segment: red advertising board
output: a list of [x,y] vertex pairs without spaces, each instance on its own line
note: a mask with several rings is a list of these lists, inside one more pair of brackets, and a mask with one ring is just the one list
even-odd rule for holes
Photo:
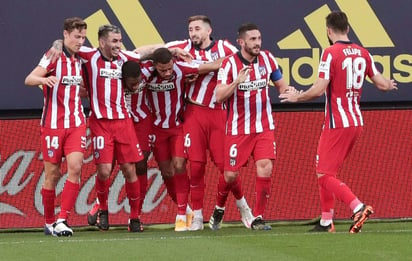
[[[363,112],[366,124],[364,132],[338,176],[353,189],[360,199],[374,206],[376,210],[375,218],[385,218],[412,217],[412,174],[411,150],[412,110],[384,110]],[[320,211],[314,164],[317,143],[323,119],[323,112],[273,112],[277,126],[274,134],[277,141],[278,158],[275,163],[273,174],[271,195],[265,216],[266,220],[295,220],[310,219],[319,215]],[[40,191],[44,177],[42,159],[39,149],[39,120],[0,120],[0,228],[43,227],[43,210]],[[164,223],[174,223],[177,208],[167,195],[155,161],[151,159],[149,165],[149,189],[144,203],[142,220],[145,224]],[[70,216],[70,224],[76,226],[87,225],[86,214],[91,207],[95,198],[93,187],[95,171],[89,141],[82,173],[80,192],[74,209]],[[113,173],[109,197],[110,224],[127,224],[129,208],[125,194],[123,176],[117,167]],[[214,207],[218,173],[216,168],[208,161],[207,169],[204,217],[208,219]],[[255,170],[252,159],[241,172],[242,186],[249,204],[253,207],[254,199]],[[240,216],[235,205],[233,196],[229,197],[224,221],[240,221]],[[336,203],[336,218],[349,218],[350,210],[341,203]],[[65,180],[64,174],[55,190],[59,197]],[[56,199],[56,213],[58,213],[60,201]],[[66,171],[63,163],[62,174]]]

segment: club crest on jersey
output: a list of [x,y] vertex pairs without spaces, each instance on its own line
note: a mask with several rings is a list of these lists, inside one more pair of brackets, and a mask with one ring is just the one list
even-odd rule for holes
[[261,76],[262,76],[266,75],[267,71],[266,73],[266,68],[264,66],[260,66],[258,69],[259,72]]
[[261,89],[266,87],[267,85],[266,79],[261,79],[257,80],[248,82],[241,83],[238,85],[238,89],[241,91],[249,91]]
[[166,83],[151,83],[147,84],[148,89],[155,92],[162,92],[169,91],[175,89],[175,86],[173,82],[170,82]]
[[230,162],[229,163],[231,167],[232,165],[232,167],[236,165],[236,159],[234,158],[230,158]]
[[117,79],[121,79],[121,70],[115,69],[111,69],[101,68],[100,71],[99,76],[104,78]]
[[48,150],[47,153],[49,158],[51,158],[55,155],[54,154],[53,150]]
[[213,52],[212,54],[211,52],[211,57],[214,62],[216,60],[219,59],[219,55],[218,52]]
[[94,157],[95,159],[99,159],[100,155],[99,151],[95,151],[94,153]]
[[64,76],[63,78],[62,76],[61,84],[64,85],[68,86],[71,85],[80,85],[82,81],[82,77],[80,76]]

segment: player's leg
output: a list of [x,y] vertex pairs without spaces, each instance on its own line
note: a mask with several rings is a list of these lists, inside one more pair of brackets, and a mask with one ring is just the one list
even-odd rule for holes
[[[192,217],[192,210],[188,207],[189,185],[189,180],[186,167],[186,156],[184,148],[183,131],[183,127],[177,127],[170,130],[173,134],[170,139],[170,145],[172,156],[172,164],[174,172],[174,178],[175,184],[177,205],[178,211],[176,218],[176,222],[175,231],[183,231],[191,229]],[[183,225],[186,227],[184,229]],[[185,224],[183,224],[184,220]]]
[[[273,162],[276,158],[276,145],[272,131],[267,131],[259,134],[251,135],[255,141],[250,143],[255,144],[254,151],[254,158],[256,167],[257,177],[256,175],[255,192],[256,194],[255,205],[253,209],[253,215],[256,217],[252,223],[250,228],[257,230],[269,230],[272,228],[265,223],[263,218],[267,205],[268,200],[270,196],[271,184],[271,179],[273,168]],[[270,144],[273,146],[268,146]]]
[[136,168],[135,164],[140,161],[144,160],[143,154],[141,150],[140,145],[135,132],[132,120],[130,119],[121,121],[117,121],[117,127],[114,134],[115,140],[115,157],[120,165],[120,169],[121,169],[125,179],[125,188],[130,207],[130,213],[128,223],[128,230],[131,232],[142,232],[137,221],[140,215],[140,191],[139,182],[136,173]]
[[209,124],[208,116],[205,114],[210,110],[207,108],[189,103],[186,107],[185,114],[185,121],[183,126],[184,138],[184,144],[189,162],[190,184],[190,194],[193,213],[193,221],[190,230],[201,230],[204,228],[203,223],[203,211],[205,188],[205,173],[207,146],[207,127]]

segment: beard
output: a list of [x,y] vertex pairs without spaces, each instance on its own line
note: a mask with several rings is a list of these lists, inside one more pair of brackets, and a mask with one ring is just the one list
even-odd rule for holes
[[260,46],[249,47],[245,46],[244,51],[245,49],[245,52],[252,56],[258,56],[260,52],[261,48]]

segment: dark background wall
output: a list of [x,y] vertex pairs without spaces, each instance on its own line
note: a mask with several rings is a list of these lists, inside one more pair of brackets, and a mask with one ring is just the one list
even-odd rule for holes
[[[384,94],[374,89],[368,82],[364,89],[363,101],[379,103],[384,102],[412,102],[411,80],[412,76],[412,34],[409,33],[410,21],[409,17],[412,12],[412,5],[406,0],[383,1],[349,0],[325,1],[316,0],[308,1],[291,0],[287,1],[271,0],[208,1],[192,0],[167,1],[163,0],[126,0],[122,1],[110,0],[73,0],[69,1],[57,0],[38,0],[34,1],[14,0],[2,0],[0,12],[0,48],[3,56],[0,63],[0,76],[2,80],[0,87],[0,110],[38,109],[42,107],[42,92],[37,88],[24,87],[24,78],[37,64],[43,54],[49,47],[54,39],[61,38],[63,18],[77,16],[87,19],[89,25],[88,36],[95,37],[99,20],[92,20],[103,15],[110,23],[122,26],[125,32],[123,36],[125,49],[133,49],[139,44],[163,41],[168,41],[187,38],[187,17],[194,14],[207,14],[213,21],[213,37],[218,38],[226,38],[236,45],[236,32],[239,25],[245,22],[254,22],[261,28],[263,39],[263,48],[272,51],[279,60],[289,60],[289,66],[283,65],[282,69],[292,85],[300,89],[307,89],[317,69],[318,58],[314,53],[321,52],[322,46],[305,19],[315,12],[327,9],[333,10],[342,9],[342,3],[352,6],[349,13],[368,23],[370,17],[356,14],[356,10],[367,10],[376,15],[378,23],[371,23],[371,30],[366,32],[366,38],[376,37],[375,26],[383,28],[394,45],[383,47],[379,44],[368,48],[378,59],[377,65],[387,77],[395,78],[399,83],[399,91]],[[298,29],[310,46],[305,48],[287,49],[279,47],[278,42],[290,38],[289,36]],[[365,33],[356,32],[352,29],[350,36],[353,41],[360,43],[364,42]],[[137,37],[135,31],[125,27],[122,17],[141,31]],[[323,16],[321,22],[317,23],[315,29],[324,30]],[[148,27],[145,14],[154,25]],[[142,6],[143,13],[138,11],[135,6]],[[115,9],[115,4],[122,7],[120,11]],[[303,46],[299,39],[294,44]],[[274,95],[273,103],[279,103]],[[160,38],[153,37],[157,32]],[[321,98],[314,102],[322,102]],[[150,33],[145,33],[146,28]]]

